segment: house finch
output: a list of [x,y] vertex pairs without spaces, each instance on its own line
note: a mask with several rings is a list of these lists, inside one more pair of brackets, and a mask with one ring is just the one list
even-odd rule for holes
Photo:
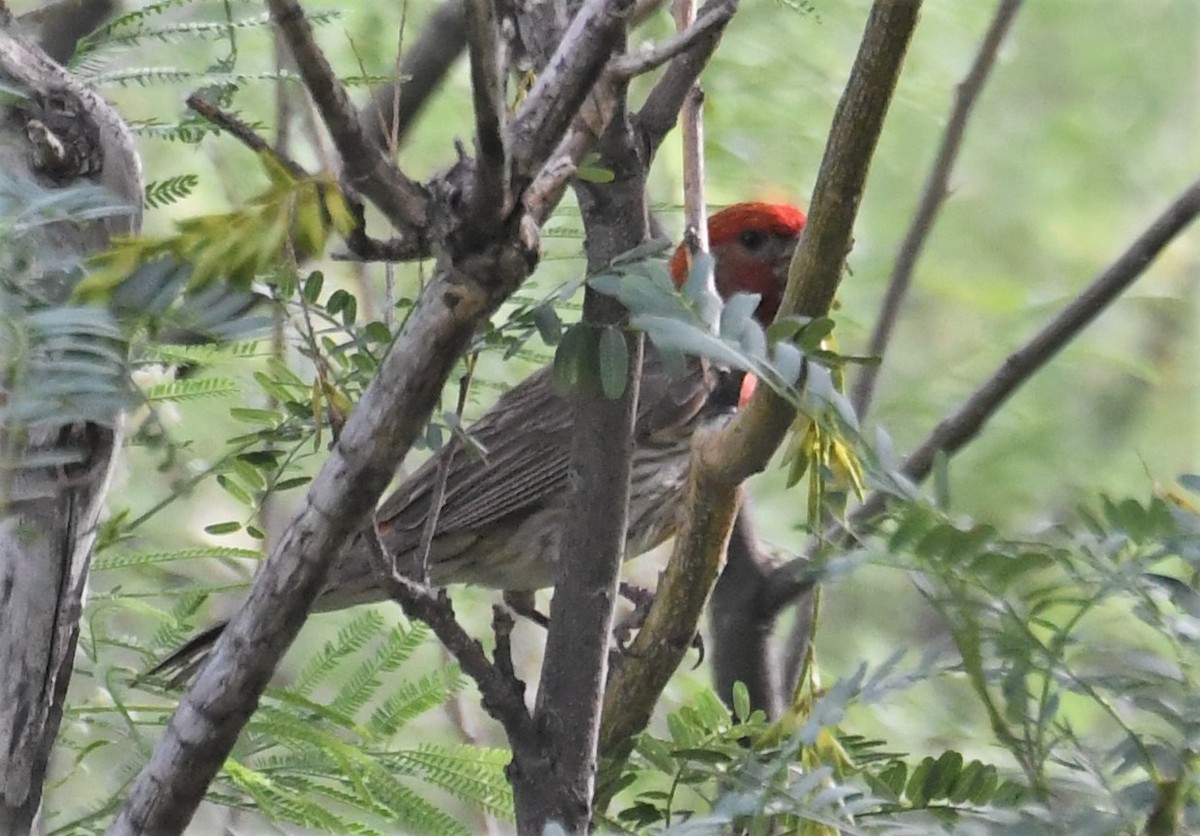
[[[550,367],[534,373],[508,391],[469,430],[486,454],[476,455],[447,445],[407,479],[378,508],[376,526],[382,548],[402,571],[414,567],[444,460],[450,455],[441,505],[428,556],[428,575],[432,585],[473,584],[525,594],[553,585],[565,513],[572,437],[572,406],[552,385]],[[634,558],[667,540],[675,531],[689,462],[691,434],[703,419],[716,381],[706,362],[689,362],[683,375],[670,377],[652,349],[646,351],[641,380],[632,464],[626,555]],[[724,298],[739,291],[761,295],[755,317],[767,325],[778,310],[791,256],[806,218],[801,211],[788,204],[742,203],[713,214],[708,225],[716,288]],[[368,546],[369,531],[351,540],[330,575],[313,609],[331,610],[382,600]],[[191,673],[225,626],[221,623],[194,638],[154,669],[180,671],[175,680]],[[688,253],[681,245],[670,262],[671,272],[678,286],[688,273]]]

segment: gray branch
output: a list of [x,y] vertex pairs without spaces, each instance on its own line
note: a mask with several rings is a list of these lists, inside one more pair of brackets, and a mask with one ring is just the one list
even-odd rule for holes
[[536,230],[524,223],[519,233],[479,254],[443,253],[436,276],[422,293],[418,305],[346,424],[337,443],[308,492],[303,507],[292,520],[260,570],[249,595],[187,691],[149,761],[133,785],[111,834],[178,833],[191,817],[255,707],[280,657],[295,637],[324,582],[330,566],[348,538],[369,523],[371,512],[414,440],[421,434],[450,372],[476,330],[525,279],[536,262]]
[[569,25],[563,37],[513,121],[511,132],[514,190],[521,193],[549,159],[618,45],[633,4],[632,0],[587,0]]
[[473,100],[476,128],[476,158],[475,181],[471,196],[471,213],[479,222],[479,235],[489,236],[514,207],[509,189],[509,164],[507,134],[507,106],[505,98],[506,82],[509,70],[508,45],[502,34],[494,0],[467,0],[467,26]]
[[445,0],[423,24],[415,41],[399,61],[399,78],[375,90],[370,100],[358,113],[369,141],[384,149],[400,146],[426,103],[443,81],[450,69],[466,47],[466,35],[463,0]]
[[[642,363],[642,338],[626,333],[629,361],[623,395],[610,400],[595,381],[573,393],[572,491],[567,510],[535,719],[538,727],[553,730],[545,739],[547,769],[525,769],[513,783],[518,805],[518,823],[523,832],[541,833],[549,822],[558,822],[570,833],[586,833],[591,819],[602,700],[608,669],[608,651],[629,514],[631,466]],[[646,161],[640,157],[624,110],[625,89],[617,90],[616,113],[598,148],[615,180],[603,186],[577,182],[576,190],[585,225],[589,272],[597,270],[648,239],[648,210],[645,197]],[[586,288],[582,320],[595,326],[621,325],[627,314],[620,302]],[[548,791],[546,778],[553,780],[554,790]]]
[[[121,436],[121,417],[117,412],[86,422],[45,421],[26,427],[6,413],[13,383],[5,366],[0,381],[0,753],[0,833],[29,833],[40,805],[43,779],[58,729],[74,660],[80,612],[98,517]],[[68,219],[41,227],[34,239],[36,252],[27,292],[54,303],[64,303],[69,289],[57,266],[105,249],[112,234],[130,234],[141,225],[142,173],[132,137],[112,108],[37,49],[0,30],[0,78],[6,87],[22,89],[28,95],[7,108],[0,126],[0,171],[11,182],[31,181],[47,189],[91,183],[106,188],[129,212],[81,223]],[[35,140],[72,153],[46,156],[37,154]],[[53,164],[54,171],[38,170],[39,163]]]
[[[1166,246],[1200,215],[1200,179],[1184,191],[1110,266],[1024,345],[1010,355],[992,375],[953,413],[942,421],[905,460],[901,468],[903,475],[917,483],[929,476],[937,454],[952,455],[976,437],[987,422],[1011,395],[1082,331],[1145,272]],[[852,514],[849,521],[852,532],[883,511],[886,500],[884,494],[876,493]]]
[[636,125],[643,137],[643,141],[652,154],[659,146],[676,123],[680,109],[719,43],[725,26],[738,9],[738,0],[709,0],[699,11],[696,22],[712,19],[716,25],[706,29],[690,43],[690,47],[674,58],[650,93],[636,117]]
[[267,0],[271,15],[291,49],[297,68],[317,107],[341,156],[349,183],[374,203],[398,229],[420,236],[426,226],[427,197],[423,188],[403,174],[385,155],[381,147],[369,141],[345,90],[324,55],[316,45],[312,29],[299,5],[293,0]]

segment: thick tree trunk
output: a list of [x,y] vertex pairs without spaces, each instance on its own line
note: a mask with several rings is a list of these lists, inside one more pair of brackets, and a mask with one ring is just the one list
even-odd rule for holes
[[[41,802],[42,783],[61,718],[78,636],[78,624],[96,526],[120,435],[120,414],[89,422],[44,420],[17,425],[11,417],[12,380],[0,377],[0,510],[0,834],[29,832]],[[105,248],[111,234],[135,231],[140,221],[142,176],[132,137],[112,109],[36,48],[0,30],[0,83],[26,94],[0,112],[0,171],[8,186],[33,183],[47,190],[87,183],[99,184],[130,209],[129,214],[84,222],[61,221],[42,227],[33,239],[35,266],[18,289],[53,304],[65,302],[70,284],[58,266]]]

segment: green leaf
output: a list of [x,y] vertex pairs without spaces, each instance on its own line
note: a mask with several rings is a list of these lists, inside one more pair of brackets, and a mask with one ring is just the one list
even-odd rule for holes
[[604,394],[610,400],[617,400],[624,393],[628,371],[628,349],[622,329],[614,325],[608,325],[600,333],[598,357],[601,387]]
[[907,766],[903,761],[897,760],[888,765],[879,775],[879,779],[887,788],[894,798],[898,799],[903,795],[908,774]]
[[273,427],[279,424],[283,418],[277,411],[272,410],[242,407],[232,407],[229,411],[231,417],[242,422]]
[[600,154],[593,152],[583,158],[576,170],[575,176],[582,181],[600,184],[610,183],[616,178],[613,171],[599,165]]
[[562,336],[563,330],[563,323],[557,312],[552,305],[545,303],[533,308],[530,314],[542,340],[547,345],[553,346],[557,345]]
[[234,498],[246,506],[253,506],[254,502],[251,495],[242,486],[225,474],[219,474],[216,478],[217,483],[221,487]]
[[221,535],[236,532],[242,529],[242,523],[235,521],[227,521],[206,526],[204,530],[206,533],[214,535]]
[[761,328],[753,317],[760,300],[759,294],[736,293],[725,302],[720,314],[718,333],[722,338],[741,342],[743,333],[750,327],[758,329],[761,333]]
[[566,393],[573,391],[587,375],[587,370],[594,346],[592,330],[582,323],[577,323],[566,330],[556,349],[554,360],[553,380],[556,391]]
[[324,274],[320,271],[314,271],[309,274],[304,283],[303,288],[303,295],[306,300],[311,303],[315,303],[319,298],[324,282]]
[[904,793],[913,807],[921,808],[927,805],[928,797],[924,794],[928,775],[935,762],[932,757],[926,757],[921,762],[911,773]]
[[935,761],[926,778],[923,794],[929,800],[943,799],[949,796],[962,770],[963,758],[961,754],[956,751],[951,750],[945,752]]
[[335,315],[343,311],[350,303],[353,298],[350,293],[343,289],[338,289],[333,292],[328,299],[325,306],[327,312],[331,315]]
[[773,363],[782,380],[792,386],[800,384],[806,367],[805,356],[796,346],[790,343],[780,342],[774,348]]
[[312,481],[312,477],[308,476],[300,476],[279,481],[274,486],[274,492],[280,492],[292,489],[306,485]]
[[664,270],[658,278],[650,272],[638,273],[603,272],[589,279],[588,284],[593,290],[618,299],[633,315],[650,314],[696,322],[696,315],[672,285]]
[[392,332],[385,323],[378,321],[372,321],[366,325],[363,333],[368,341],[385,345],[390,343],[392,339]]
[[799,332],[798,341],[801,348],[807,352],[815,352],[820,346],[821,342],[833,332],[835,324],[834,320],[828,317],[819,317],[804,324]]
[[740,722],[746,722],[749,717],[751,712],[750,700],[747,687],[744,682],[739,680],[734,684],[733,695],[734,711],[735,715]]

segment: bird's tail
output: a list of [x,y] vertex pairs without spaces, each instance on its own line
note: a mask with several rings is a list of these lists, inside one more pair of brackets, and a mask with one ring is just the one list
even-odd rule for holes
[[217,640],[226,627],[228,622],[222,620],[193,637],[148,671],[139,678],[158,677],[162,679],[172,688],[182,687],[195,675],[206,660]]

